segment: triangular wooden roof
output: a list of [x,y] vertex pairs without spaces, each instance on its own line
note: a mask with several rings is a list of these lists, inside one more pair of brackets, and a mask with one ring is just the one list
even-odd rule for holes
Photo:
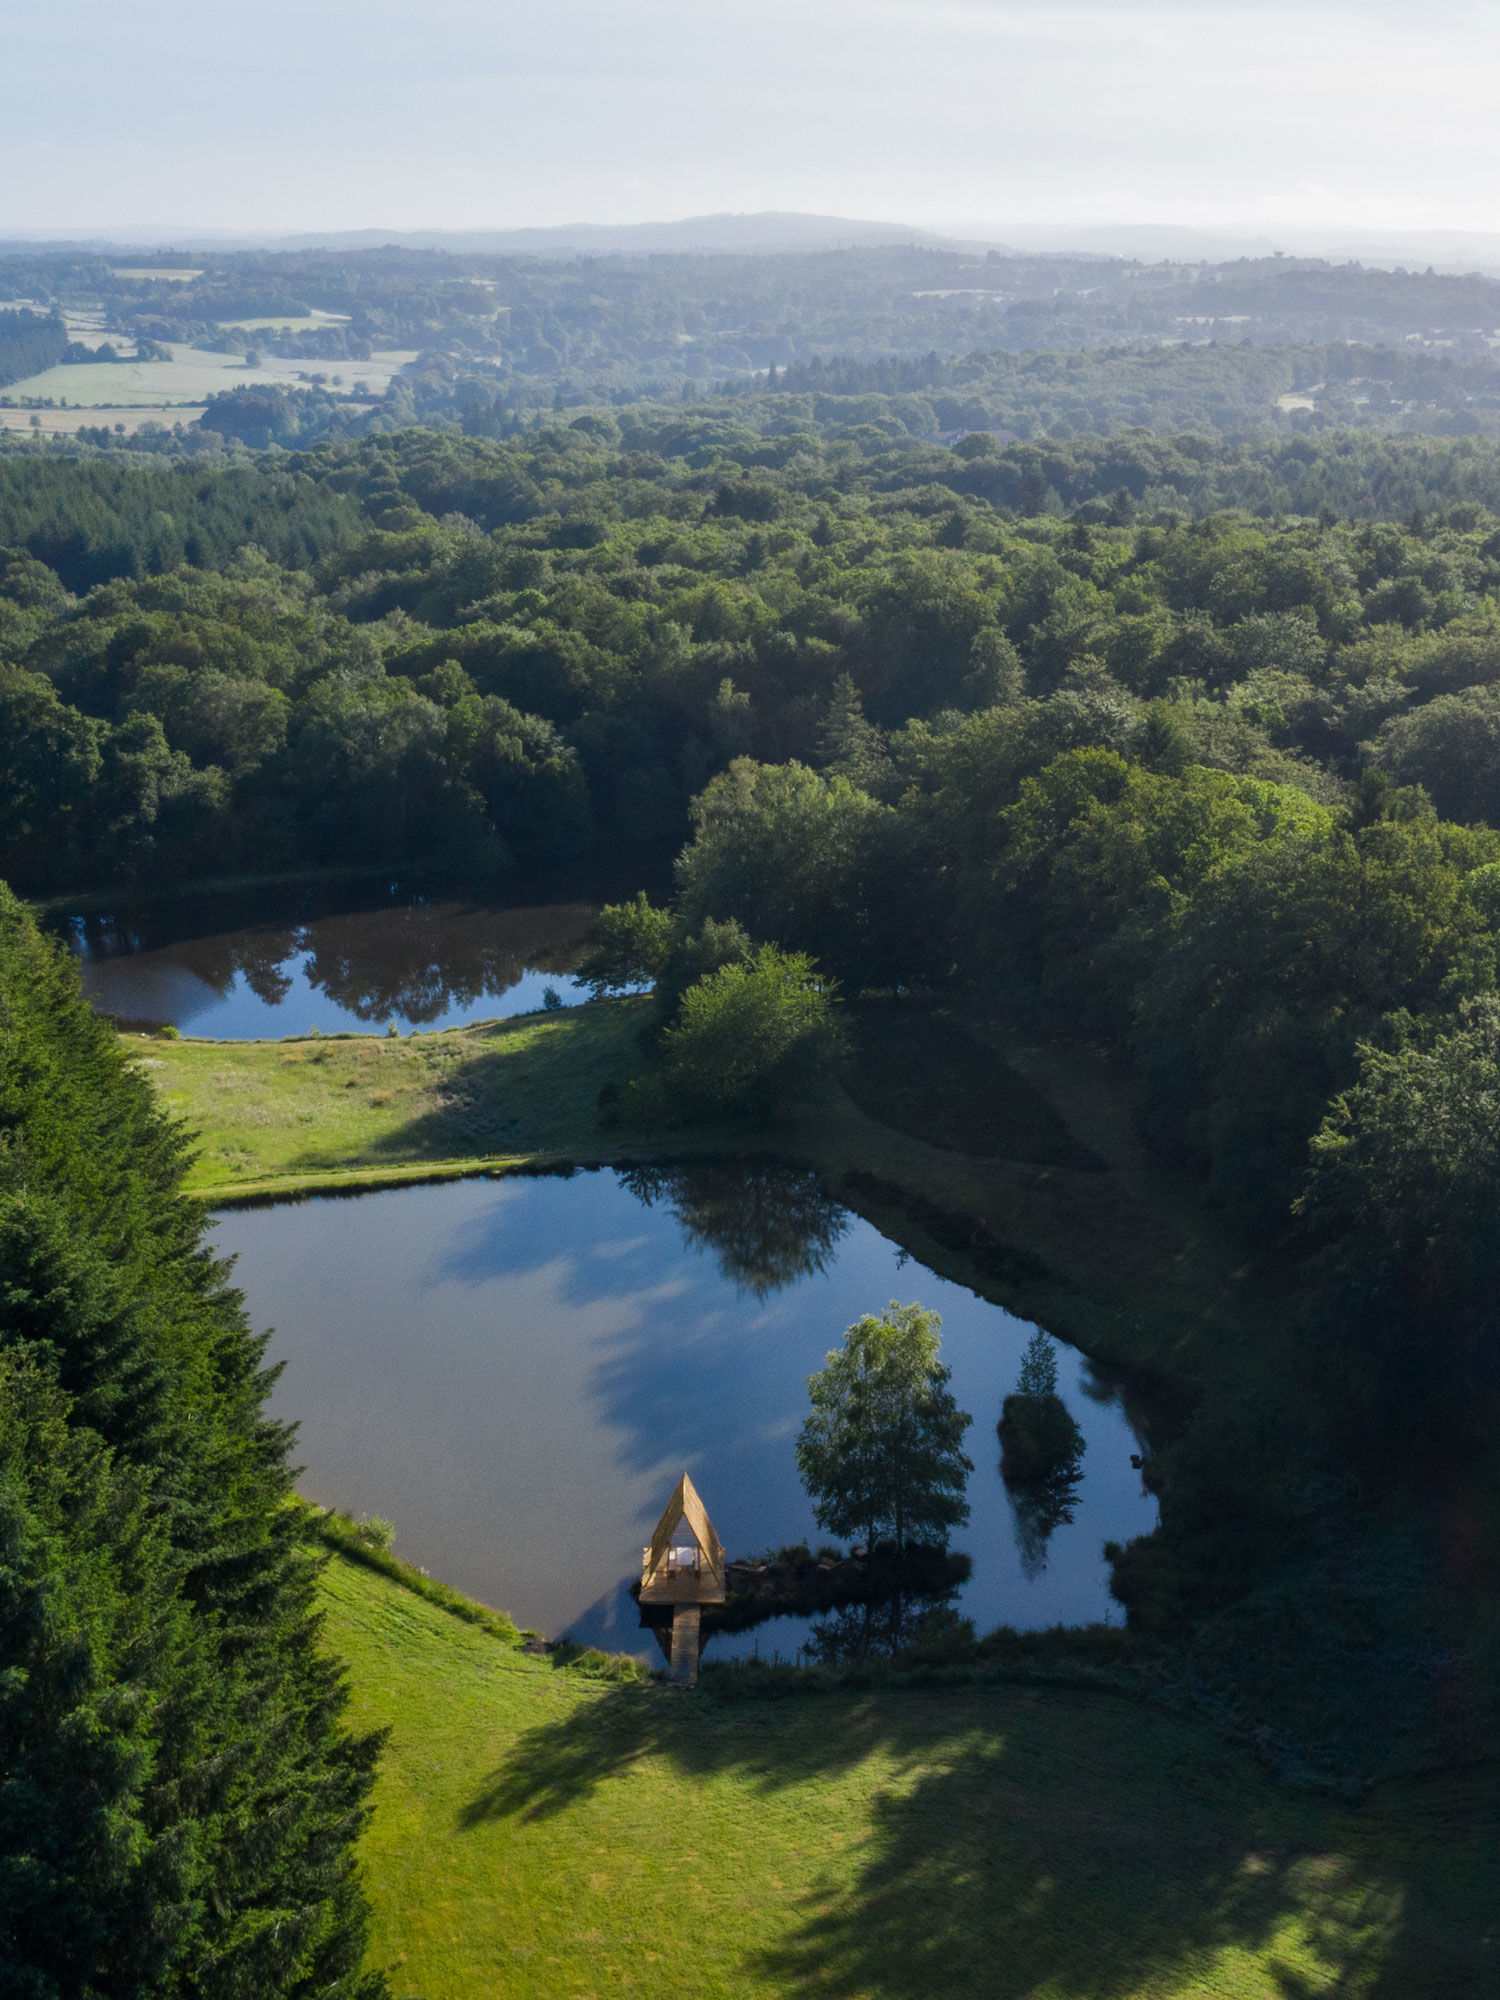
[[685,1471],[679,1481],[654,1531],[645,1568],[650,1575],[664,1559],[677,1527],[686,1524],[712,1570],[721,1575],[725,1567],[725,1553],[701,1499]]

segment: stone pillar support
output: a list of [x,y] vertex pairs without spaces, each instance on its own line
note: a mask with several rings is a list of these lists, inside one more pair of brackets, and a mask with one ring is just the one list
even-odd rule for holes
[[670,1679],[673,1685],[692,1689],[696,1684],[701,1646],[700,1628],[702,1620],[698,1604],[680,1604],[674,1607],[672,1625]]

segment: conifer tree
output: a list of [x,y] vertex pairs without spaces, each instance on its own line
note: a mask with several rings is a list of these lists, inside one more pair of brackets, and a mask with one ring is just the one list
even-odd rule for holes
[[883,796],[895,776],[883,732],[866,719],[863,703],[852,677],[845,671],[834,683],[827,714],[818,733],[819,754],[825,768],[874,796]]
[[262,1409],[270,1378],[225,1269],[202,1244],[203,1212],[181,1192],[187,1144],[155,1105],[149,1085],[80,996],[75,968],[0,887],[0,1955],[11,1990],[30,1996],[201,1996],[203,2000],[376,2000],[384,1982],[362,1971],[366,1918],[352,1862],[379,1743],[343,1730],[343,1675],[319,1648],[313,1598],[318,1560],[289,1484],[286,1433]]

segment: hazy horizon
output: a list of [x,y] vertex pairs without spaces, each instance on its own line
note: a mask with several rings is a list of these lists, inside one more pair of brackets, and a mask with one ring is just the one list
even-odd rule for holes
[[436,0],[419,14],[384,1],[326,0],[316,11],[268,0],[251,21],[157,0],[124,11],[98,0],[66,0],[0,24],[0,53],[12,82],[0,147],[0,235],[172,237],[521,229],[638,223],[733,212],[809,212],[997,240],[1027,229],[1082,234],[1131,225],[1248,237],[1493,235],[1500,138],[1487,84],[1500,54],[1500,17],[1471,3],[1419,20],[1388,0],[1236,0],[1214,7],[1162,0],[1153,6],[914,0],[727,0],[708,18],[677,0],[608,7],[599,0],[556,0],[544,18],[509,1]]

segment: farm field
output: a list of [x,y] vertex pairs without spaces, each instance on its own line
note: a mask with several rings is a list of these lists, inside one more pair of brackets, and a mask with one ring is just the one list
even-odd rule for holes
[[1439,1783],[1374,1797],[1358,1812],[1277,1788],[1248,1757],[1204,1726],[1092,1689],[986,1683],[772,1689],[708,1672],[698,1694],[607,1678],[527,1653],[340,1556],[323,1577],[328,1642],[350,1665],[353,1725],[391,1730],[362,1854],[375,1917],[371,1961],[391,1968],[393,1993],[437,2000],[642,1992],[728,1999],[795,1992],[852,2000],[1149,2000],[1269,2000],[1269,1996],[1477,1997],[1488,1988],[1486,1887],[1493,1875],[1480,1799]]
[[216,322],[221,326],[238,328],[247,331],[258,331],[262,330],[304,332],[347,323],[348,316],[326,312],[314,307],[306,316],[268,316],[227,319]]
[[0,408],[0,429],[52,435],[73,435],[81,428],[105,425],[112,429],[118,424],[131,434],[148,424],[193,424],[204,414],[205,404],[168,405],[111,405],[34,410]]
[[357,381],[367,383],[372,391],[381,392],[398,372],[416,358],[416,350],[381,353],[370,360],[321,363],[267,357],[250,369],[239,355],[206,353],[178,344],[170,362],[87,363],[58,366],[8,385],[5,394],[13,403],[25,399],[66,400],[71,407],[94,409],[107,406],[166,407],[196,403],[223,390],[261,383],[295,386],[316,372],[328,379],[337,372],[348,389]]
[[111,267],[113,276],[121,279],[178,283],[187,283],[203,275],[202,267],[191,268],[187,267]]

